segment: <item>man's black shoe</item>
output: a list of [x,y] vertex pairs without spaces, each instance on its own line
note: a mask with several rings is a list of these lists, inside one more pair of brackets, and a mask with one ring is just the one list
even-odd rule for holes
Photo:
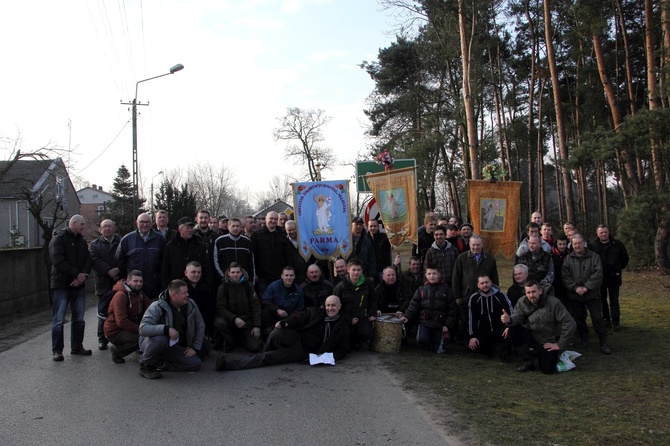
[[72,350],[71,353],[71,355],[75,355],[88,356],[92,355],[92,350],[83,348],[84,347],[80,347],[80,348]]
[[517,369],[517,372],[523,373],[525,372],[534,370],[535,368],[534,362],[530,361],[526,362],[524,362],[522,366]]
[[99,342],[98,347],[99,350],[103,351],[108,349],[108,343],[104,342]]
[[112,356],[112,361],[117,364],[120,364],[125,363],[125,359],[123,357],[119,356]]
[[215,370],[217,371],[221,371],[225,370],[226,366],[226,359],[225,355],[221,355],[217,358],[216,363]]
[[606,355],[611,355],[612,353],[612,352],[608,346],[604,342],[600,344],[600,352]]
[[154,366],[147,364],[140,364],[139,373],[142,377],[149,379],[158,379],[162,377],[162,376],[160,372],[156,370]]
[[64,356],[61,354],[63,353],[55,352],[53,354],[53,361],[58,362],[64,361]]

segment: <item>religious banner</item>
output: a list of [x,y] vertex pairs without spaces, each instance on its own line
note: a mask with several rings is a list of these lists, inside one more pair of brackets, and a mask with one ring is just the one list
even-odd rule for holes
[[293,183],[293,192],[295,208],[295,216],[298,232],[298,249],[302,257],[307,261],[311,255],[318,259],[329,259],[334,256],[340,255],[346,259],[352,250],[350,213],[348,192],[349,188],[349,180],[329,181]]
[[474,228],[474,232],[482,236],[485,251],[493,255],[500,253],[506,258],[511,258],[516,253],[517,241],[518,217],[520,209],[520,194],[522,182],[510,181],[500,181],[496,182],[480,180],[467,180],[467,188],[469,215]]
[[403,242],[408,241],[416,244],[418,232],[417,215],[415,169],[411,167],[366,175],[366,180],[376,200],[385,231],[392,246],[399,248]]

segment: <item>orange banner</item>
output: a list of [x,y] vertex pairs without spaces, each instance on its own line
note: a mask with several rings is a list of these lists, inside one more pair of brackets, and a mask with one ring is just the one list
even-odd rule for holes
[[467,180],[468,205],[470,218],[474,228],[474,232],[482,236],[485,251],[493,255],[500,253],[508,259],[515,255],[517,244],[518,217],[520,209],[520,194],[522,182],[510,181],[495,182],[478,180]]
[[403,242],[408,241],[416,244],[418,231],[417,218],[416,187],[415,171],[414,167],[400,169],[365,175],[366,181],[375,197],[387,236],[391,245],[398,249]]

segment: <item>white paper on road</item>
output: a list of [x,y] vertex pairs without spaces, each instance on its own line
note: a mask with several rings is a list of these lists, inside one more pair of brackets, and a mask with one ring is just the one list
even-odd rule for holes
[[321,355],[311,354],[309,356],[310,361],[310,365],[324,364],[331,365],[335,365],[335,361],[332,353],[326,352]]

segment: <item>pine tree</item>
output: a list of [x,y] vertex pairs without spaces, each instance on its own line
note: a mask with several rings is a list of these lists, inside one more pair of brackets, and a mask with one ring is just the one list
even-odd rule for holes
[[[135,226],[134,222],[135,218],[135,213],[133,209],[133,184],[131,179],[131,175],[124,164],[117,171],[117,175],[113,183],[112,193],[114,200],[110,206],[110,215],[112,220],[116,223],[119,234],[123,235],[134,230]],[[139,200],[140,207],[144,200]]]

